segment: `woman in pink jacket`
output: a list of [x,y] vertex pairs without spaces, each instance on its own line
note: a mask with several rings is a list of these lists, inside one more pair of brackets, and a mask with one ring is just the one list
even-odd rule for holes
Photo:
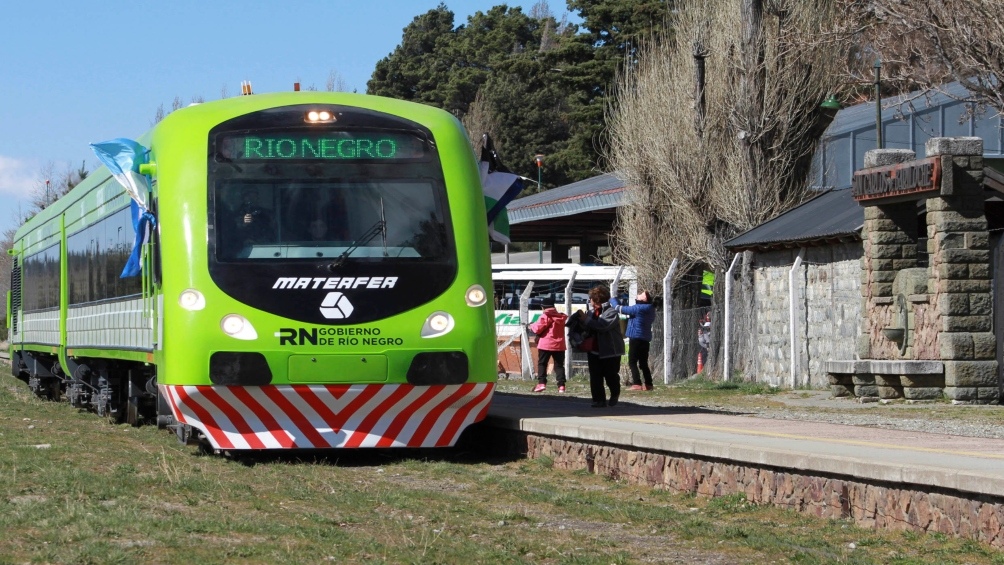
[[566,345],[565,340],[565,326],[567,315],[558,312],[555,308],[553,299],[545,296],[541,303],[544,310],[541,316],[530,326],[530,330],[538,336],[538,365],[537,369],[538,383],[532,392],[543,392],[546,388],[547,367],[549,359],[553,359],[559,393],[565,392],[566,378],[564,366]]

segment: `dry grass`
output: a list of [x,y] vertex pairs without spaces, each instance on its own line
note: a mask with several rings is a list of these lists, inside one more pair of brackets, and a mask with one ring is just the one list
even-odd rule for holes
[[839,522],[815,520],[778,509],[754,507],[738,497],[708,500],[625,484],[592,475],[555,470],[548,460],[515,460],[458,450],[389,452],[373,451],[268,454],[233,458],[203,455],[153,427],[110,426],[95,416],[34,398],[23,384],[6,375],[0,377],[0,528],[0,563],[276,563],[370,562],[379,563],[887,563],[995,563],[998,555],[978,545],[936,537],[867,532]]

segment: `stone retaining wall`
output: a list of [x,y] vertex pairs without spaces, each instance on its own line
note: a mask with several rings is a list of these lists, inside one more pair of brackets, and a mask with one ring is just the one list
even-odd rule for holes
[[572,471],[582,470],[616,479],[676,492],[710,496],[742,494],[752,503],[780,506],[822,518],[849,519],[859,526],[867,528],[939,533],[971,539],[1004,549],[1004,498],[983,496],[962,492],[945,490],[930,492],[930,487],[861,480],[848,476],[807,475],[794,470],[713,459],[697,459],[690,455],[633,450],[602,444],[595,444],[501,429],[484,429],[483,433],[493,436],[489,442],[481,435],[479,445],[491,445],[493,454],[498,455],[498,448],[505,449],[507,453],[535,459],[549,457],[556,468]]

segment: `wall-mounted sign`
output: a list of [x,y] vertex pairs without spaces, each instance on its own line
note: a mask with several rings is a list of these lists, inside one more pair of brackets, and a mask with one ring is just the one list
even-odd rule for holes
[[900,196],[918,195],[930,191],[940,190],[941,168],[941,157],[931,157],[926,159],[886,166],[860,170],[854,173],[852,184],[852,195],[856,201],[867,201]]

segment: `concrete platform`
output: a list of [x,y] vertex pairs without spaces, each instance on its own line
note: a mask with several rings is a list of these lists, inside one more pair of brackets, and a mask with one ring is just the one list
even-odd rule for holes
[[[623,402],[612,408],[591,408],[588,399],[496,394],[485,425],[525,437],[528,456],[548,455],[567,468],[585,468],[676,490],[716,495],[743,492],[755,502],[775,503],[783,495],[785,503],[821,516],[849,518],[866,525],[934,531],[974,538],[1004,547],[1004,440],[953,436],[791,420],[778,420],[688,408],[651,407]],[[617,468],[617,463],[596,465],[597,456],[631,466],[645,460],[648,469]]]

